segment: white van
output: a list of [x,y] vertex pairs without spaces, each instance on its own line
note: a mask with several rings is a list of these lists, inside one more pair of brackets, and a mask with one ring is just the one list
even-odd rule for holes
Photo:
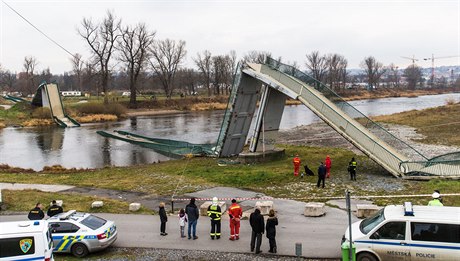
[[[460,260],[460,207],[418,206],[413,206],[408,202],[403,205],[393,205],[385,207],[379,211],[373,216],[352,224],[352,238],[356,248],[357,257],[356,261],[406,260],[404,261],[436,260],[441,261]],[[349,241],[349,230],[347,229],[343,239]]]
[[39,260],[52,261],[54,260],[52,252],[53,248],[53,242],[51,238],[51,234],[48,227],[48,222],[43,220],[37,221],[2,222],[0,222],[0,260]]

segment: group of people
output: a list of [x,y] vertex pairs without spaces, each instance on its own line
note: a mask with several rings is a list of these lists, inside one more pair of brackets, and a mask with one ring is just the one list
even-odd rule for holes
[[[318,176],[317,187],[319,188],[321,184],[323,189],[325,186],[325,182],[326,178],[331,178],[331,173],[332,161],[329,155],[327,155],[325,161],[321,162],[317,172]],[[350,179],[356,181],[356,174],[357,162],[353,156],[350,162],[349,162],[347,170],[350,175]],[[301,159],[300,160],[299,155],[296,155],[293,160],[294,168],[294,176],[298,176],[299,173],[303,179],[304,173],[301,173],[300,173]],[[304,165],[305,172],[305,175],[310,176],[314,176],[314,172],[309,169],[307,165]]]
[[[39,202],[37,202],[35,208],[29,211],[28,218],[30,220],[40,220],[44,218],[45,217],[45,213],[43,211],[43,205]],[[51,217],[58,214],[63,212],[63,208],[57,204],[56,200],[53,200],[51,206],[48,208],[47,213],[47,217]]]
[[[266,224],[264,218],[261,214],[260,209],[256,208],[254,212],[251,213],[249,221],[252,229],[251,241],[250,245],[251,251],[257,254],[262,252],[260,249],[262,240],[262,236],[266,230],[266,236],[269,240],[270,249],[269,253],[277,253],[276,238],[276,227],[278,224],[278,220],[273,209],[270,210]],[[199,217],[199,210],[195,203],[196,199],[191,197],[189,204],[184,209],[180,209],[178,216],[179,221],[180,233],[181,238],[185,237],[185,227],[188,223],[188,239],[196,240],[198,237],[196,233],[196,228]],[[211,223],[210,236],[212,240],[217,240],[221,238],[221,223],[222,211],[217,197],[213,197],[211,205],[207,208],[207,215],[210,219]],[[227,212],[229,216],[230,235],[229,240],[233,241],[240,239],[240,223],[243,213],[241,206],[236,201],[236,199],[232,199],[232,203]],[[166,232],[166,223],[168,220],[164,203],[160,203],[159,209],[160,223],[160,235],[164,236],[168,235]]]

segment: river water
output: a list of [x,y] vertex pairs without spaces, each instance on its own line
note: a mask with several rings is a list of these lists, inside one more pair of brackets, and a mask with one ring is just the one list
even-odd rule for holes
[[[219,110],[210,112],[190,112],[171,115],[147,116],[132,117],[118,122],[91,124],[84,124],[79,128],[60,128],[55,126],[40,128],[10,128],[0,129],[0,164],[7,164],[11,166],[40,170],[45,166],[59,165],[69,168],[100,168],[106,166],[126,166],[151,163],[170,159],[149,149],[121,141],[102,137],[96,134],[97,130],[111,131],[116,130],[123,130],[153,137],[181,140],[196,143],[215,143],[218,136],[224,112]],[[390,98],[353,101],[349,103],[368,116],[391,114],[404,111],[440,106],[446,104],[447,99],[460,100],[460,93],[455,94],[430,95],[411,98]],[[286,106],[281,123],[281,129],[288,129],[321,121],[308,108],[302,105]]]

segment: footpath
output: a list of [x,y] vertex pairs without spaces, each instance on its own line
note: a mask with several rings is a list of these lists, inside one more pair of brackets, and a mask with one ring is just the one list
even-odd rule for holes
[[[169,215],[166,230],[169,235],[160,237],[160,220],[158,215],[117,214],[99,213],[95,215],[115,221],[119,232],[115,247],[140,248],[154,248],[215,251],[222,252],[229,252],[250,253],[250,243],[251,229],[248,220],[241,220],[240,241],[229,241],[229,217],[224,213],[222,221],[222,237],[218,240],[211,240],[209,235],[210,229],[210,219],[206,216],[201,216],[198,221],[197,230],[198,240],[190,240],[180,237],[179,232],[178,217],[174,215]],[[310,258],[340,258],[341,254],[340,245],[342,236],[347,228],[347,216],[345,210],[326,206],[326,214],[321,217],[304,217],[305,203],[292,200],[286,200],[272,199],[279,220],[276,239],[278,247],[278,254],[296,256],[296,244],[302,244],[302,256]],[[233,188],[219,187],[185,195],[184,197],[211,198],[215,196],[219,198],[253,198],[264,196],[257,193]],[[0,221],[26,220],[27,213],[21,215],[0,215]],[[244,210],[250,210],[255,206],[256,200],[247,200],[240,203]],[[262,242],[262,250],[265,256],[269,250],[268,240],[264,235]],[[175,204],[175,210],[186,205],[189,201],[185,201]],[[226,200],[227,206],[231,205],[230,200]],[[338,206],[344,202],[335,202]],[[353,222],[359,219],[353,216]],[[197,202],[198,206],[203,202]]]

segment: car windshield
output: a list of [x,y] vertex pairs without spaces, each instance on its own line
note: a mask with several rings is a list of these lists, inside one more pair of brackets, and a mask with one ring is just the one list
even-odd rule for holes
[[363,234],[367,234],[374,228],[383,221],[385,220],[384,213],[384,209],[381,209],[374,215],[370,217],[363,220],[360,225],[360,229]]
[[80,223],[94,230],[98,229],[99,228],[104,225],[107,221],[99,217],[93,215],[89,215],[87,218],[83,219]]

